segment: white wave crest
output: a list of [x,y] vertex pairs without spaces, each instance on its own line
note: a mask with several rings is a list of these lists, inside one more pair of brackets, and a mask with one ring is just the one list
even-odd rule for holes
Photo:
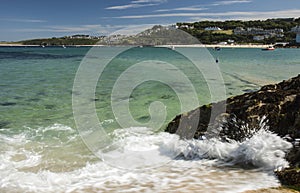
[[[271,173],[274,168],[285,167],[289,164],[284,159],[285,154],[292,145],[269,131],[261,130],[251,137],[243,142],[223,142],[217,139],[195,140],[180,140],[178,136],[164,132],[154,133],[149,128],[128,128],[130,129],[117,130],[113,133],[116,147],[112,148],[113,152],[107,151],[108,155],[113,156],[112,159],[118,159],[122,162],[128,162],[133,164],[142,164],[160,163],[162,158],[167,159],[161,164],[151,168],[139,170],[123,170],[111,163],[103,162],[99,160],[90,162],[83,156],[73,156],[65,149],[66,143],[59,143],[56,148],[43,147],[43,151],[35,151],[34,146],[26,149],[22,146],[34,145],[32,139],[22,135],[22,140],[15,137],[4,137],[0,134],[0,140],[6,144],[6,148],[1,147],[0,162],[0,192],[109,192],[165,192],[169,191],[186,192],[230,192],[241,192],[246,190],[279,186],[278,179]],[[45,164],[52,163],[56,161],[56,167],[64,167],[69,166],[74,168],[70,170],[55,171],[40,167],[41,163]],[[52,158],[48,156],[52,155],[67,155],[65,160]],[[235,167],[239,165],[248,166],[254,166],[254,169]],[[45,129],[45,131],[53,130],[64,131],[68,129],[55,128],[51,129]],[[140,155],[146,155],[147,160],[137,159]],[[76,162],[85,163],[79,167],[72,164]],[[179,157],[174,159],[174,155],[183,155],[184,160]],[[149,150],[150,154],[143,154]],[[78,136],[75,140],[81,140]],[[13,141],[18,144],[13,145]],[[234,167],[225,167],[229,165]]]
[[257,132],[250,138],[242,142],[239,142],[231,140],[230,142],[223,142],[215,138],[206,140],[189,140],[183,141],[177,146],[177,150],[187,159],[216,159],[225,163],[233,165],[254,166],[266,170],[271,170],[283,168],[288,166],[288,162],[285,160],[285,156],[288,151],[292,148],[292,144],[286,141],[272,132],[262,129]]

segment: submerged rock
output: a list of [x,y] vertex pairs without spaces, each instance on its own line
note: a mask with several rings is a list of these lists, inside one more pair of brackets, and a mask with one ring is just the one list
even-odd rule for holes
[[18,103],[12,102],[2,102],[4,103],[0,103],[1,106],[13,106],[17,104]]
[[[300,138],[300,74],[299,76],[281,82],[277,84],[263,86],[260,90],[229,98],[227,100],[199,107],[194,110],[175,117],[168,125],[166,129],[167,132],[179,134],[182,138],[198,138],[205,134],[217,135],[224,140],[232,140],[241,141],[252,136],[255,131],[260,129],[262,124],[267,126],[269,130],[277,134],[282,137],[287,137],[292,143],[296,138]],[[300,165],[300,154],[299,147],[294,146],[294,147],[288,155],[287,160],[293,165]],[[261,119],[264,117],[267,122],[262,123]]]
[[4,128],[10,124],[10,122],[6,121],[0,121],[0,129]]

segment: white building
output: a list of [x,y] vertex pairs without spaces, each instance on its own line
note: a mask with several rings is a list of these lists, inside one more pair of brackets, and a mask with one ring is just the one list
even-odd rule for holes
[[253,36],[253,40],[258,41],[264,40],[265,38],[265,36],[259,35],[257,36]]
[[176,28],[179,28],[184,29],[182,28],[190,29],[194,29],[194,26],[192,25],[179,25],[181,26],[176,26]]
[[296,33],[297,34],[296,37],[296,42],[299,43],[300,43],[300,26],[297,26],[293,28],[292,29],[291,31]]
[[221,28],[217,27],[207,27],[203,30],[208,31],[218,31],[223,30]]
[[239,35],[243,35],[247,33],[245,29],[241,27],[238,27],[233,30],[234,34]]
[[227,42],[231,44],[233,44],[235,41],[231,39],[228,39]]
[[217,44],[222,45],[227,45],[229,43],[225,42],[220,42]]
[[296,32],[299,31],[300,26],[295,26],[297,27],[293,27],[291,30],[292,32]]
[[265,38],[267,38],[266,35],[273,37],[275,36],[279,37],[283,37],[284,35],[284,31],[285,30],[276,28],[274,29],[267,29],[267,30],[260,28],[247,28],[245,29],[241,27],[238,27],[233,30],[234,34],[239,35],[248,35],[261,36],[265,35],[264,39]]

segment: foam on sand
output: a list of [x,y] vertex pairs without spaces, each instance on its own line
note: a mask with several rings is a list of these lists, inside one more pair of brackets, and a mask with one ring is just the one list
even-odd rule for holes
[[[47,147],[42,151],[32,150],[24,148],[30,144],[38,136],[3,136],[1,133],[0,142],[7,145],[1,147],[0,166],[0,190],[4,192],[77,192],[81,191],[88,192],[116,192],[121,190],[125,192],[141,191],[158,192],[174,191],[191,192],[241,192],[247,190],[272,187],[280,185],[273,174],[273,170],[280,167],[286,167],[287,163],[284,159],[284,154],[292,145],[276,135],[264,130],[257,132],[253,137],[242,142],[223,142],[216,139],[200,140],[180,140],[178,136],[167,133],[153,133],[147,128],[130,128],[115,131],[117,145],[119,145],[118,151],[107,152],[113,162],[116,155],[121,159],[131,156],[129,160],[124,159],[123,162],[130,161],[131,165],[156,163],[164,157],[163,164],[141,169],[123,169],[113,165],[121,162],[109,163],[98,160],[88,161],[87,155],[73,157],[74,160],[65,160],[59,159],[55,160],[57,165],[67,165],[75,161],[85,163],[81,166],[77,166],[65,171],[54,171],[43,168],[43,163],[51,162],[45,153]],[[67,129],[65,125],[56,125],[39,130],[41,133],[55,130],[62,134],[67,132],[69,140],[61,141],[60,147],[56,147],[55,152],[62,154],[67,153],[65,147],[71,143],[75,143],[80,139],[71,127]],[[139,154],[148,151],[152,154],[145,154],[148,160],[140,162]],[[47,141],[42,144],[38,143],[35,145],[47,145]],[[136,152],[131,155],[127,152]],[[178,155],[175,159],[173,155]],[[55,151],[49,147],[51,151]]]

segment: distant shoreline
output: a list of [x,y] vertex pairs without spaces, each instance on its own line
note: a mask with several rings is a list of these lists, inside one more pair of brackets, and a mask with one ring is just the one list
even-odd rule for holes
[[[193,44],[189,45],[157,45],[152,47],[165,47],[170,48],[174,47],[175,48],[198,48],[213,48],[217,47],[224,48],[265,48],[269,46],[270,45],[264,45],[246,44],[239,44],[229,45],[211,44]],[[107,47],[116,46],[114,47],[123,46],[139,46],[137,45],[100,45],[97,44],[93,45],[66,45],[66,47]],[[39,45],[26,45],[22,44],[6,43],[0,43],[0,47],[43,47]],[[47,47],[62,47],[62,45],[58,45],[56,46],[44,46]]]
[[155,47],[176,47],[174,48],[179,47],[179,48],[182,47],[190,47],[211,48],[219,47],[222,48],[265,48],[269,46],[270,45],[258,45],[242,44],[227,45],[213,44],[196,44],[192,45],[159,45]]

